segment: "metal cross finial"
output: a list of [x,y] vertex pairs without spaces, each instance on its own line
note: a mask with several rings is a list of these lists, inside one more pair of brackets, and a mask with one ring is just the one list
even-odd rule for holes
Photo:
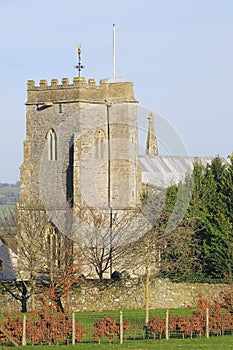
[[75,66],[73,67],[77,69],[79,73],[78,74],[79,78],[80,77],[81,71],[84,67],[85,69],[85,66],[81,64],[81,45],[80,43],[77,47],[78,51],[78,64]]

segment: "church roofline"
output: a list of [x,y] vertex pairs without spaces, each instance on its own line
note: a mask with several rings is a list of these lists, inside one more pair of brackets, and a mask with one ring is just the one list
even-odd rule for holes
[[[200,162],[204,167],[208,164],[210,164],[215,157],[208,157],[186,156],[171,156],[167,155],[163,156],[156,156],[152,157],[147,155],[139,155],[139,166],[142,171],[142,183],[145,184],[157,186],[162,188],[166,188],[174,184],[177,184],[184,181],[187,174],[193,172],[193,166],[195,162]],[[220,156],[223,164],[229,163],[229,159]]]

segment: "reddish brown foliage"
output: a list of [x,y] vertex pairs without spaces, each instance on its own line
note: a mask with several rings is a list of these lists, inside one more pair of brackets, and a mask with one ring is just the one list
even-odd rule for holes
[[[36,315],[34,313],[34,317],[27,317],[26,327],[26,331],[27,339],[34,343],[39,343],[43,342],[48,343],[55,343],[59,341],[65,341],[72,338],[72,324],[71,319],[64,315],[65,314],[55,315],[44,314]],[[6,320],[1,327],[17,342],[21,342],[22,338],[22,319],[18,318],[12,318],[11,316],[7,316]],[[75,323],[76,333],[76,341],[81,341],[86,332],[83,327]]]
[[157,317],[153,317],[148,323],[148,330],[152,335],[156,335],[154,334],[159,333],[161,336],[165,331],[165,319],[160,319]]
[[[104,318],[97,321],[94,326],[94,338],[95,340],[99,340],[102,338],[106,338],[111,340],[114,338],[119,338],[120,330],[120,324],[116,322],[116,320],[110,317],[105,316]],[[130,327],[129,322],[123,322],[123,330],[126,331],[130,330]]]
[[[1,324],[1,328],[3,328],[10,336],[12,338],[17,342],[20,342],[22,338],[22,327],[23,323],[21,318],[19,317],[13,318],[12,316],[8,315],[7,314],[5,322],[3,323],[3,327]],[[3,337],[5,341],[5,337],[3,334],[2,339]]]
[[[68,339],[71,339],[72,335],[72,324],[70,318],[69,318],[63,314],[59,315],[50,315],[42,314],[38,320],[33,320],[27,326],[27,338],[32,340],[32,342],[49,342],[54,343],[58,341],[64,341]],[[81,341],[86,332],[81,326],[76,323],[75,325],[76,329],[76,341]]]
[[[198,301],[199,309],[193,312],[193,316],[183,316],[169,317],[169,331],[177,332],[183,335],[188,334],[192,336],[193,333],[196,333],[200,336],[205,334],[206,326],[206,309],[209,308],[209,330],[211,333],[219,335],[224,333],[224,330],[233,330],[233,322],[232,303],[233,293],[229,293],[222,296],[222,302],[214,300],[210,302],[204,299],[200,295]],[[161,337],[165,332],[165,319],[161,319],[154,317],[149,321],[148,326],[149,333],[155,336],[157,332]],[[226,310],[222,311],[223,306]]]
[[221,296],[221,307],[222,307],[228,310],[229,311],[233,312],[233,288],[231,291],[227,293],[223,293],[219,296]]

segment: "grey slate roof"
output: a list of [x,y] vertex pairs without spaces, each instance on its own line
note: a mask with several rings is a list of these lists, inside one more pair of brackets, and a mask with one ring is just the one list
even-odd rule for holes
[[1,262],[0,279],[1,280],[7,281],[8,280],[15,280],[16,278],[16,274],[17,258],[15,253],[6,245],[2,239],[0,239],[0,258]]
[[[183,182],[187,173],[192,173],[194,161],[199,161],[204,167],[214,159],[213,157],[200,157],[178,156],[160,156],[150,157],[147,155],[139,155],[139,165],[142,170],[142,182],[145,184],[149,184],[164,188],[166,188],[174,184],[178,184],[179,182]],[[224,164],[229,161],[225,158],[221,158]]]

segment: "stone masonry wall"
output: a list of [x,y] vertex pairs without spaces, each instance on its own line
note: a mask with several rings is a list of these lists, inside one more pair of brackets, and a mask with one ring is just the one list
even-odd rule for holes
[[[102,283],[96,280],[88,281],[74,291],[73,298],[73,306],[75,311],[96,311],[109,310],[132,309],[139,309],[145,307],[145,282],[141,279],[126,279],[128,280],[114,281],[109,280]],[[155,279],[150,281],[149,294],[149,308],[178,308],[190,306],[196,306],[198,298],[201,294],[206,299],[211,300],[215,298],[219,300],[221,292],[229,292],[232,287],[227,284],[177,283],[173,283],[166,279]]]
[[[73,310],[76,312],[133,309],[140,309],[145,307],[145,282],[141,279],[128,279],[119,281],[107,280],[100,282],[97,280],[86,280],[79,286],[73,289],[72,298]],[[197,300],[200,295],[209,300],[220,299],[220,294],[229,292],[232,288],[232,286],[225,284],[179,283],[173,283],[165,279],[156,279],[150,281],[149,296],[149,309],[162,308],[178,308],[190,306],[193,307],[197,305]],[[19,312],[21,309],[21,303],[13,298],[10,294],[5,291],[0,286],[0,298],[1,312],[11,312],[15,311]],[[29,297],[28,304],[28,310],[30,310],[31,302]]]

